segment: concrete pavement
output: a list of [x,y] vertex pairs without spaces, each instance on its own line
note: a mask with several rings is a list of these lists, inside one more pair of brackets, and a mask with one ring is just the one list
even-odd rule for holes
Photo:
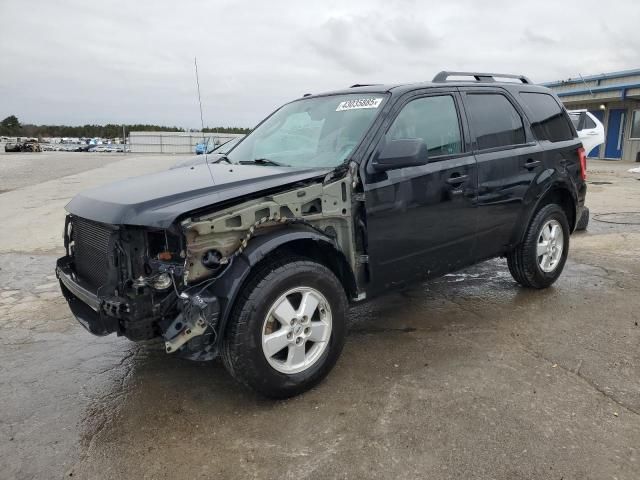
[[[303,396],[280,402],[265,401],[233,383],[219,363],[195,363],[167,356],[156,342],[137,344],[115,337],[93,338],[74,321],[58,291],[52,267],[60,247],[64,203],[80,189],[127,175],[168,167],[175,158],[133,157],[96,168],[0,193],[0,219],[3,223],[0,252],[0,380],[2,400],[0,424],[0,476],[19,479],[44,478],[354,478],[637,479],[640,475],[640,224],[591,222],[588,232],[573,235],[567,270],[553,288],[532,292],[516,286],[501,259],[360,305],[350,312],[348,341],[339,363],[325,382]],[[629,174],[618,164],[590,162],[589,204],[593,214],[640,211],[640,175]]]

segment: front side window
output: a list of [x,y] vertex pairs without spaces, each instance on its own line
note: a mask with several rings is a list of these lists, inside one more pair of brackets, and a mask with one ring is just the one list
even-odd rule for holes
[[232,163],[251,164],[274,164],[302,168],[311,168],[332,167],[340,165],[349,157],[360,142],[382,108],[388,95],[383,93],[336,95],[302,99],[283,106],[255,129],[229,153],[228,158]]
[[640,110],[635,110],[633,113],[632,119],[631,132],[630,138],[636,139],[640,139]]
[[478,150],[516,145],[525,143],[525,135],[522,119],[511,103],[504,95],[491,93],[485,94],[470,93],[465,97],[471,126],[476,137],[477,146]]
[[461,135],[456,107],[453,97],[448,95],[419,98],[409,102],[397,116],[387,134],[388,140],[407,139],[420,139],[426,144],[430,157],[461,153],[462,149]]
[[[534,134],[538,140],[546,140],[553,142],[571,140],[574,136],[563,110],[553,96],[544,93],[526,92],[521,92],[520,95],[527,114],[531,122],[531,126]],[[585,122],[587,118],[592,123],[594,122],[584,113]],[[593,127],[587,127],[583,126],[583,128],[595,128],[595,123]]]

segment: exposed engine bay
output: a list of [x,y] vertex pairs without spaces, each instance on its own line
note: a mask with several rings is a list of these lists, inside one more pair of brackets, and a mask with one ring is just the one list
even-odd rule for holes
[[232,266],[237,259],[260,238],[294,229],[311,231],[330,242],[343,256],[351,272],[361,277],[366,266],[360,262],[363,235],[357,234],[353,198],[355,170],[338,179],[327,177],[324,182],[304,182],[280,191],[224,207],[212,213],[205,212],[183,218],[166,229],[105,225],[68,215],[65,229],[65,246],[68,254],[58,261],[58,273],[65,296],[79,321],[94,334],[105,335],[114,332],[136,341],[160,337],[165,340],[165,351],[198,360],[210,360],[218,353],[216,343],[220,329],[220,319],[232,301],[218,282],[233,269],[247,270],[244,265]]

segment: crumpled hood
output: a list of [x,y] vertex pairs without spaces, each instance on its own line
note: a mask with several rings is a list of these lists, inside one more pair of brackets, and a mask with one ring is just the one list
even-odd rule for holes
[[185,213],[232,199],[239,198],[264,190],[284,186],[305,180],[326,175],[332,169],[298,169],[287,167],[217,164],[209,165],[212,174],[204,163],[190,167],[174,169],[128,179],[81,192],[67,204],[66,209],[71,214],[99,222],[117,225],[134,225],[164,228],[169,227],[177,217]]

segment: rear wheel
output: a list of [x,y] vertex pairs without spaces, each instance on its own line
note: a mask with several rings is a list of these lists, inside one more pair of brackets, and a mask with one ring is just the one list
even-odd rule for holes
[[581,231],[586,230],[587,227],[589,222],[589,209],[588,207],[584,207],[580,218],[577,223],[576,228],[577,231]]
[[545,288],[553,284],[561,274],[568,254],[569,246],[569,236],[570,232],[566,216],[561,207],[555,204],[545,206],[538,211],[530,223],[522,243],[506,256],[510,272],[515,280],[523,286],[540,289]]
[[245,286],[233,310],[223,343],[222,358],[227,369],[235,379],[266,396],[274,398],[284,398],[299,394],[313,387],[329,373],[340,355],[345,339],[345,318],[347,310],[347,299],[341,283],[329,269],[305,258],[277,260],[264,265],[256,271]]

